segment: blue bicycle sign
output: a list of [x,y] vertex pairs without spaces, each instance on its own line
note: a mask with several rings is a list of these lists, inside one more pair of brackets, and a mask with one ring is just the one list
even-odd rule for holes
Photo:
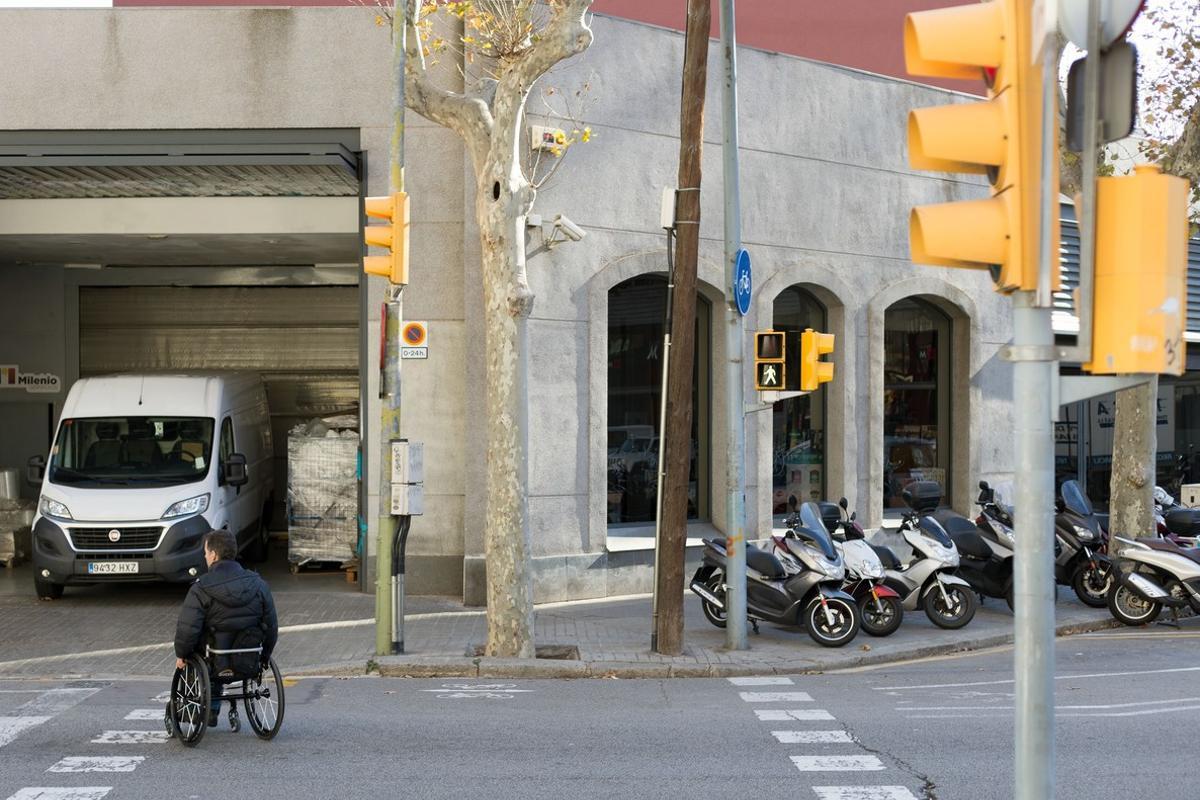
[[747,314],[750,306],[752,287],[751,261],[748,251],[744,249],[739,249],[735,258],[733,286],[734,296],[737,308],[743,316]]

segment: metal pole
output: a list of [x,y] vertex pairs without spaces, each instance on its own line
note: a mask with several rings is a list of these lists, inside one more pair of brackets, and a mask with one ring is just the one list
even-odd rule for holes
[[666,464],[665,453],[667,414],[667,390],[671,345],[671,334],[674,282],[675,278],[672,252],[673,238],[668,232],[667,243],[668,276],[663,346],[659,427],[659,440],[657,460],[657,472],[655,531],[655,551],[653,575],[651,651],[658,652],[658,614],[659,596],[658,587],[660,562],[662,557],[660,535],[661,531],[664,490],[666,475]]
[[720,11],[721,46],[724,58],[723,121],[724,254],[726,265],[727,312],[729,319],[726,338],[726,402],[729,418],[726,442],[726,535],[728,567],[726,597],[726,647],[732,650],[745,650],[747,646],[745,517],[744,502],[745,446],[743,365],[744,319],[736,305],[735,268],[740,241],[740,205],[738,159],[736,40],[733,0],[722,0]]
[[1097,163],[1100,131],[1099,110],[1100,75],[1102,69],[1099,44],[1103,10],[1100,0],[1088,0],[1088,42],[1084,79],[1084,94],[1083,145],[1081,173],[1081,208],[1076,208],[1080,240],[1079,287],[1076,314],[1079,321],[1079,332],[1076,342],[1077,358],[1084,364],[1092,359],[1093,296],[1095,253],[1095,236]]
[[1015,740],[1016,800],[1051,800],[1054,795],[1054,715],[1053,674],[1054,667],[1053,482],[1053,438],[1049,385],[1058,378],[1049,308],[1035,308],[1033,293],[1021,292],[1014,295],[1014,380],[1013,387],[1017,449],[1015,492],[1015,645],[1014,654],[1016,703]]
[[[401,301],[402,287],[388,283],[383,326],[383,351],[381,359],[380,392],[381,406],[379,440],[380,444],[379,511],[376,557],[376,655],[386,655],[396,652],[396,642],[403,640],[403,618],[393,621],[393,609],[403,609],[403,600],[397,602],[395,594],[403,590],[393,571],[393,551],[397,534],[397,520],[391,513],[392,441],[400,439],[400,335],[402,311]],[[394,89],[392,109],[393,129],[390,152],[390,189],[392,193],[403,191],[404,181],[405,41],[407,0],[393,0],[393,65]]]

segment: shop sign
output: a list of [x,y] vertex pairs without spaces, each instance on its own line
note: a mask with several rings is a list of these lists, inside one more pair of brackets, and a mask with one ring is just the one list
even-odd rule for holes
[[35,373],[21,372],[19,365],[6,365],[0,364],[0,389],[12,389],[23,390],[30,393],[57,393],[61,391],[62,381],[59,376],[49,373]]

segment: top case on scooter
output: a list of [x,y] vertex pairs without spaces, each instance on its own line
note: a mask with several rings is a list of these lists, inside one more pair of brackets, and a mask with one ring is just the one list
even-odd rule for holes
[[1167,512],[1164,519],[1166,525],[1169,530],[1177,535],[1193,537],[1200,534],[1200,509],[1179,509]]

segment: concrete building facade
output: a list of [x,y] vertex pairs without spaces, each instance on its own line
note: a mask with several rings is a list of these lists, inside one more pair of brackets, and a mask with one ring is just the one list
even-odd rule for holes
[[[73,379],[99,370],[240,367],[270,374],[282,432],[304,416],[361,408],[368,557],[377,513],[379,282],[359,275],[361,196],[387,193],[390,40],[367,8],[0,10],[0,53],[20,68],[0,85],[0,364],[59,377],[58,391],[0,390],[4,467],[46,450],[56,413]],[[970,510],[975,482],[1011,474],[1010,370],[997,353],[1010,336],[1010,304],[983,273],[915,266],[908,257],[907,214],[912,205],[979,196],[981,185],[908,169],[904,128],[909,108],[954,101],[946,90],[746,47],[739,52],[743,240],[754,259],[755,289],[746,330],[813,325],[836,335],[836,379],[805,402],[747,415],[747,528],[762,537],[791,502],[844,495],[868,525],[881,524],[903,478],[939,478],[954,508]],[[607,596],[649,589],[653,517],[646,521],[644,472],[657,445],[657,419],[649,418],[667,242],[658,222],[661,188],[675,184],[683,36],[672,30],[596,14],[592,49],[552,72],[546,81],[566,93],[588,84],[582,118],[594,140],[571,148],[554,180],[539,192],[535,211],[547,220],[563,213],[587,232],[585,240],[547,246],[550,225],[528,228],[529,273],[536,300],[530,324],[529,520],[538,601]],[[426,444],[426,509],[409,539],[409,591],[484,599],[485,464],[482,299],[470,162],[456,136],[410,112],[407,117],[407,179],[412,205],[412,276],[403,296],[405,318],[429,323],[429,359],[403,362],[404,434]],[[706,107],[692,536],[717,533],[724,525],[723,436],[731,412],[723,402],[725,292],[722,258],[720,81],[710,77]],[[710,48],[711,76],[720,74],[716,42]],[[528,122],[542,123],[536,92]]]

